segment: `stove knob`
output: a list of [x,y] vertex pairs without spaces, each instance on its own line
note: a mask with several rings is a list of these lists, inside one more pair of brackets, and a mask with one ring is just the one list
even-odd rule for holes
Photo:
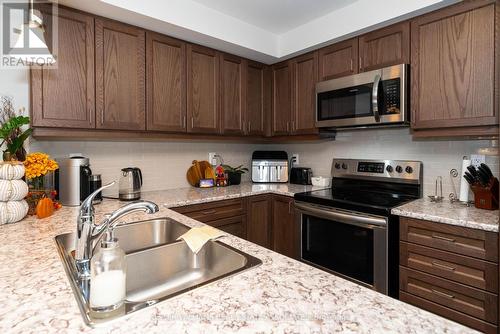
[[396,168],[396,172],[401,173],[402,173],[403,169],[402,167],[398,165]]
[[395,170],[394,169],[391,165],[387,165],[386,170],[387,172],[391,173]]
[[413,173],[413,168],[411,166],[407,166],[405,169],[406,173],[410,174]]
[[336,169],[340,169],[341,167],[340,163],[335,163],[335,167]]
[[342,165],[342,169],[347,170],[348,166],[346,163],[343,163]]

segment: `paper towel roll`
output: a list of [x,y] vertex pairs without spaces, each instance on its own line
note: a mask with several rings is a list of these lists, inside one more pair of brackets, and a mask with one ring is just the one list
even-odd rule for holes
[[471,165],[471,160],[465,159],[463,159],[462,166],[461,175],[460,186],[460,190],[459,201],[464,202],[468,202],[469,198],[469,193],[470,187],[468,183],[463,176],[467,170],[467,167]]

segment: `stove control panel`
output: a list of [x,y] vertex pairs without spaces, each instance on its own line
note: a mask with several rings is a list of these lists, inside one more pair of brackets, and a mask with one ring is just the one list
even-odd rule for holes
[[418,161],[384,160],[367,160],[345,159],[334,159],[332,165],[332,178],[343,178],[384,180],[389,182],[410,183],[422,184],[423,171],[422,162]]

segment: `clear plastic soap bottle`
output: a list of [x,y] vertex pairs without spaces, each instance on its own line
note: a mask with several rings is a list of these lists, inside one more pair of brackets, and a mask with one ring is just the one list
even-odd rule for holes
[[124,304],[126,289],[126,264],[124,251],[119,247],[118,240],[110,229],[101,243],[101,247],[94,255],[91,260],[91,270],[90,293],[89,301],[91,310],[95,312],[110,312],[118,309]]

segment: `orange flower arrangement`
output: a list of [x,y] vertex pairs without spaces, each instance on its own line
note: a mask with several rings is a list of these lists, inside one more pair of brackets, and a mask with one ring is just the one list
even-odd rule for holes
[[37,152],[28,154],[24,162],[25,170],[25,175],[27,179],[33,179],[38,177],[43,176],[58,169],[59,167],[56,161],[50,159],[49,155],[39,152]]

